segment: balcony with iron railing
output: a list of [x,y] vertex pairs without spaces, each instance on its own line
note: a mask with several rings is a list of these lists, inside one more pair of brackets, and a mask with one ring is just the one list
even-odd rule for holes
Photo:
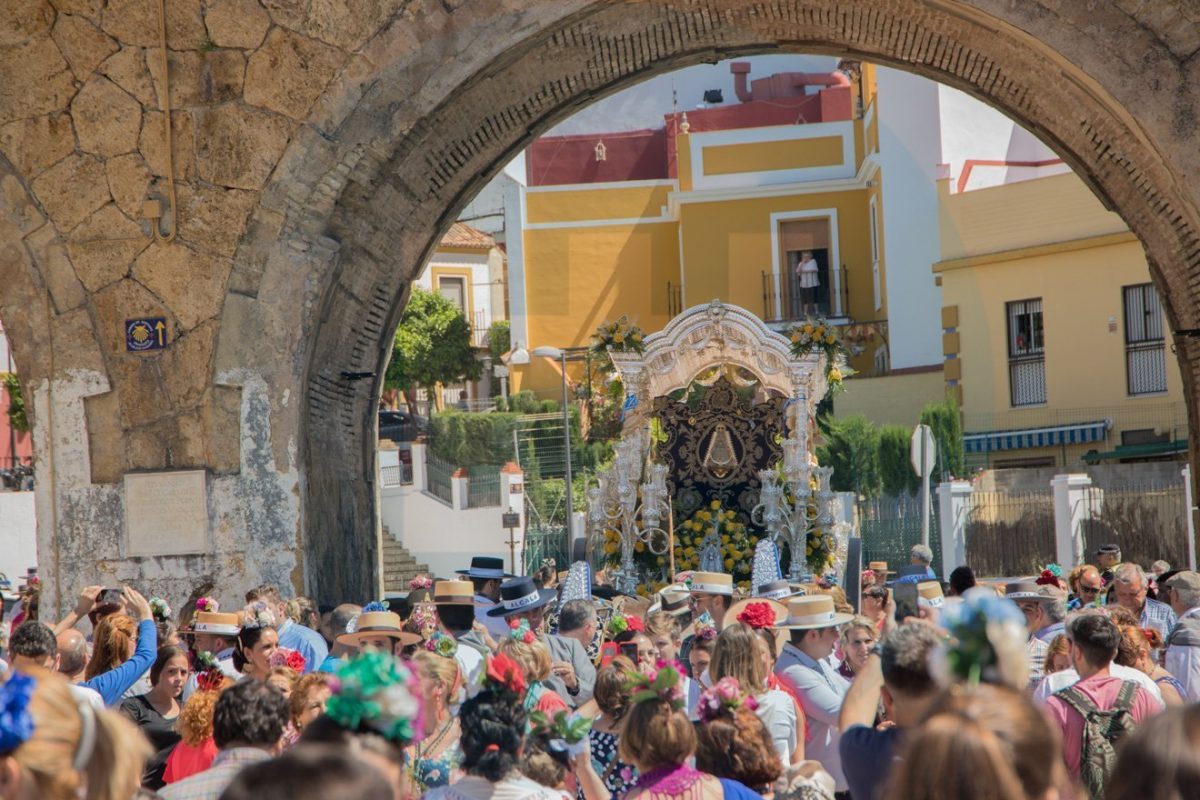
[[823,274],[821,284],[813,289],[810,297],[806,297],[798,276],[793,271],[784,273],[763,271],[761,275],[762,299],[762,318],[769,324],[785,324],[813,317],[823,317],[834,322],[846,322],[849,318],[848,268],[844,265]]

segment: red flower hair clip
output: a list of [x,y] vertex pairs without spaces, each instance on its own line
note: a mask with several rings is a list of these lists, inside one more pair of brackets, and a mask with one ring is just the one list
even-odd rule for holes
[[1043,585],[1058,586],[1058,577],[1049,569],[1044,569],[1036,580],[1036,585]]
[[501,653],[497,653],[487,659],[486,681],[501,689],[511,692],[519,696],[524,694],[526,687],[524,676],[519,666],[509,657]]
[[197,686],[200,691],[218,691],[222,689],[224,685],[226,677],[217,666],[203,670],[197,677]]
[[627,629],[636,632],[645,632],[645,624],[643,618],[631,615],[627,615],[626,618]]
[[748,604],[742,612],[737,616],[737,620],[755,629],[773,628],[776,621],[776,616],[771,606],[765,602],[753,602]]

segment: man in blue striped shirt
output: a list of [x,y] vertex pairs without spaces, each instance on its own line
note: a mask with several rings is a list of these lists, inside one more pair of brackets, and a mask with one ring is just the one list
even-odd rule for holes
[[[1177,621],[1177,616],[1170,606],[1159,601],[1147,598],[1148,581],[1142,568],[1135,563],[1122,563],[1114,572],[1114,590],[1116,603],[1137,615],[1141,628],[1154,628],[1161,634],[1163,641],[1167,640]],[[1157,663],[1158,653],[1151,654]]]

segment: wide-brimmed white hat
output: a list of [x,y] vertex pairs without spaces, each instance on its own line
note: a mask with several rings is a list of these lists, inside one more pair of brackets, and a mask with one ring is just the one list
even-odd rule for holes
[[918,592],[918,603],[933,608],[939,608],[945,605],[945,597],[940,582],[935,580],[922,581],[917,584]]
[[839,626],[853,619],[854,614],[837,612],[832,597],[824,594],[813,594],[790,598],[787,603],[787,616],[781,623],[777,624],[776,628],[806,630]]
[[733,596],[733,582],[732,575],[724,573],[706,572],[697,571],[692,573],[689,585],[690,593],[700,593]]

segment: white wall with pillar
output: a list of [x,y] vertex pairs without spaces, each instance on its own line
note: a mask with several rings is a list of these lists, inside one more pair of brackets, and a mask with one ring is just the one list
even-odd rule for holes
[[1083,532],[1083,523],[1095,515],[1096,508],[1103,500],[1102,492],[1098,490],[1089,491],[1093,481],[1087,474],[1064,474],[1055,476],[1050,483],[1053,493],[1056,551],[1056,562],[1067,570],[1084,562],[1086,556]]
[[938,505],[942,555],[942,577],[947,578],[956,567],[967,564],[966,524],[969,515],[974,487],[969,481],[960,480],[944,481],[937,486],[936,492]]

